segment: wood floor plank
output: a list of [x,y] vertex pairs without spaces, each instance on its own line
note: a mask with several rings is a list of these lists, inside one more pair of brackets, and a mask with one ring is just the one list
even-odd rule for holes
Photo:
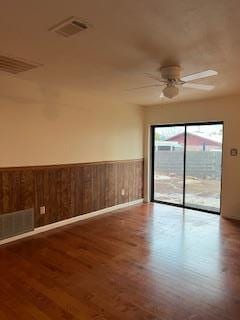
[[[81,222],[38,235],[34,237],[0,247],[0,300],[0,319],[21,319],[108,320],[186,320],[238,320],[240,312],[240,223],[222,219],[215,215],[157,204],[144,204],[120,210],[91,220]],[[98,174],[105,174],[106,170]]]

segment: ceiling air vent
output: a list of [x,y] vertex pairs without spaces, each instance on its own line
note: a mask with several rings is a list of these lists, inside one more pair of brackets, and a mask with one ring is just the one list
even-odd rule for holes
[[75,17],[71,17],[57,24],[49,29],[49,30],[65,37],[69,37],[76,34],[89,28],[90,25],[84,21],[79,19]]
[[21,72],[27,71],[35,68],[41,65],[31,62],[26,61],[20,58],[13,57],[2,55],[0,53],[0,71],[9,72],[7,73],[17,74]]

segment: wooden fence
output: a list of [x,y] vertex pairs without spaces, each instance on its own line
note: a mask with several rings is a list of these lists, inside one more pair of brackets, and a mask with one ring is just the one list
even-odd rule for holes
[[[200,178],[208,178],[215,179],[221,177],[221,167],[222,153],[217,151],[186,151],[186,175],[195,177]],[[155,170],[156,174],[182,176],[183,172],[183,160],[184,154],[180,151],[155,151]]]

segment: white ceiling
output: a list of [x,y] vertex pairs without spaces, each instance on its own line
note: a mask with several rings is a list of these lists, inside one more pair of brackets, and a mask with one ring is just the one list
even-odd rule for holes
[[[1,2],[0,21],[0,52],[20,57],[43,64],[43,66],[31,71],[15,76],[0,72],[0,84],[4,83],[6,77],[15,77],[35,82],[41,85],[53,85],[91,94],[98,93],[109,95],[126,102],[143,105],[160,104],[160,90],[156,88],[136,90],[128,90],[136,87],[156,83],[148,78],[143,73],[150,73],[158,75],[159,66],[167,64],[179,64],[183,69],[183,75],[208,69],[213,69],[219,72],[219,76],[203,80],[199,80],[198,83],[215,84],[217,89],[211,92],[204,92],[191,89],[184,89],[177,99],[182,100],[205,98],[216,96],[240,93],[240,38],[239,34],[240,26],[240,0],[144,0],[85,0],[44,0],[38,1],[26,0],[16,1],[6,0]],[[73,15],[90,22],[94,27],[70,38],[64,38],[48,31],[49,27]]]

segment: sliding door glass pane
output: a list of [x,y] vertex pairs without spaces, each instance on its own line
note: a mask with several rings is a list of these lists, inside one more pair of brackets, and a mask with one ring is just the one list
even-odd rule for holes
[[154,132],[154,200],[167,202],[170,203],[183,205],[183,185],[184,163],[184,142],[185,126],[168,126],[166,127],[155,127]]
[[220,212],[221,175],[222,144],[223,124],[211,124],[209,125],[188,125],[186,131],[187,135],[186,140],[186,170],[185,193],[185,205],[193,208],[213,211],[216,212]]

